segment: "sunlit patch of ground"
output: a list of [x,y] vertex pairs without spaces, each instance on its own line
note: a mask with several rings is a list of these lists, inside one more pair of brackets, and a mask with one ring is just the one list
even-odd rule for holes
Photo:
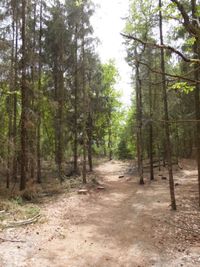
[[[167,172],[163,167],[160,172],[156,169],[155,180],[150,183],[148,169],[145,175],[145,186],[138,185],[138,177],[134,175],[128,175],[126,171],[129,167],[129,162],[110,161],[97,166],[94,176],[98,178],[104,186],[106,190],[99,191],[92,189],[85,195],[78,195],[76,191],[72,193],[66,193],[39,204],[41,214],[44,219],[43,223],[25,226],[21,228],[8,229],[1,232],[1,237],[10,240],[23,240],[23,243],[5,242],[0,243],[0,266],[13,267],[69,267],[147,267],[151,266],[164,267],[190,266],[195,267],[200,266],[199,249],[200,242],[198,232],[200,228],[200,218],[197,206],[197,197],[196,170],[186,161],[182,163],[187,169],[175,170],[175,177],[178,211],[173,213],[170,209],[170,202],[168,180],[162,180],[163,176],[167,177]],[[118,178],[123,174],[124,178]]]

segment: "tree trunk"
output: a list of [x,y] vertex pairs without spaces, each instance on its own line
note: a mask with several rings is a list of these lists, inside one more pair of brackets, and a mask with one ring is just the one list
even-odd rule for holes
[[[12,107],[13,107],[12,103],[12,99],[13,99],[11,95],[8,95],[7,98],[7,103],[8,121],[8,132],[7,151],[7,170],[6,187],[8,188],[10,187],[11,169],[11,155],[12,145],[13,137],[12,139],[13,133],[12,135],[13,129],[12,131],[13,121],[13,116]],[[13,8],[13,12],[12,29],[12,41],[11,56],[10,75],[10,86],[9,90],[13,92],[15,90],[14,87],[14,66],[15,44],[15,21],[14,14],[15,12]]]
[[[38,104],[38,115],[37,134],[37,182],[40,183],[41,183],[41,106],[39,102]],[[39,63],[38,76],[38,92],[39,96],[41,92],[42,83],[41,85],[42,68],[42,64],[41,60],[42,54],[42,21],[43,11],[42,4],[42,0],[40,2],[40,21],[39,40],[39,60],[38,65]]]
[[[196,124],[196,132],[195,136],[196,142],[196,156],[198,172],[198,181],[199,201],[199,208],[200,206],[200,121],[199,123],[200,117],[200,98],[199,94],[200,86],[197,82],[194,94],[195,100],[195,111],[197,123]],[[198,36],[193,46],[194,58],[196,58],[200,59],[200,40]],[[196,81],[199,80],[200,76],[199,69],[199,65],[194,64],[194,78]],[[192,10],[192,14],[193,18],[197,20],[198,19],[196,16],[196,0],[191,0]],[[196,25],[196,21],[193,21],[193,24]]]
[[15,93],[13,97],[13,163],[12,178],[15,183],[17,179],[17,157],[17,116],[17,96],[16,92],[18,88],[18,34],[19,36],[18,29],[18,12],[16,7],[16,9],[15,34],[15,53],[14,72],[14,85]]
[[77,30],[78,26],[76,24],[75,29],[75,75],[74,80],[75,78],[74,85],[74,152],[73,150],[74,156],[74,173],[77,174],[78,174],[78,126],[77,122],[78,116],[78,67],[77,50],[78,50],[77,39],[78,32]]
[[112,136],[111,121],[111,111],[110,113],[109,118],[109,122],[108,137],[108,143],[109,155],[109,159],[111,162],[112,158]]
[[[136,109],[137,123],[137,150],[138,166],[139,182],[142,186],[144,184],[143,171],[143,153],[142,134],[142,92],[140,76],[139,69],[139,64],[137,61],[135,66],[136,68],[136,105],[137,111]],[[137,51],[135,50],[136,58],[137,56]]]
[[[87,99],[86,90],[85,71],[85,44],[84,31],[82,34],[81,54],[82,52],[82,84],[83,102],[83,129],[82,127],[83,135],[83,160],[82,165],[83,163],[82,170],[82,177],[84,185],[86,182],[87,184],[86,173],[86,169],[87,159],[86,161],[87,155],[87,131],[86,127],[87,121]],[[84,27],[83,21],[83,17],[82,20],[82,27]],[[84,8],[83,4],[82,3],[82,8]],[[83,15],[83,9],[82,11],[82,17]],[[84,30],[84,29],[85,28],[81,29]]]
[[90,111],[88,118],[88,132],[87,130],[88,134],[87,133],[88,137],[88,159],[89,169],[91,173],[93,170],[92,154],[92,129],[93,125],[91,113]]
[[[164,123],[165,128],[166,148],[168,165],[169,179],[170,194],[171,200],[171,206],[173,210],[176,210],[176,203],[175,196],[174,183],[172,165],[172,159],[170,135],[169,121],[168,110],[168,104],[167,93],[165,73],[165,65],[164,50],[165,49],[161,48],[161,69],[163,74],[162,75],[162,85],[163,97],[164,109],[164,113],[165,125]],[[163,45],[163,25],[162,20],[163,22],[161,7],[162,9],[162,0],[159,0],[159,20],[160,40],[160,44]]]
[[[152,90],[151,81],[150,79],[149,90],[149,108],[150,118],[151,122],[150,120],[149,131],[149,146],[150,162],[150,180],[154,180],[154,176],[153,159],[153,126],[152,121],[153,117],[152,104]],[[149,74],[150,76],[150,73]]]
[[59,91],[58,108],[58,138],[57,143],[58,145],[57,150],[58,156],[57,154],[58,166],[58,170],[59,176],[61,183],[63,180],[62,175],[62,171],[63,153],[63,114],[64,88],[64,80],[63,73],[61,70],[59,73]]
[[22,67],[21,88],[21,139],[21,173],[20,186],[20,190],[24,190],[26,186],[26,181],[27,153],[27,130],[26,126],[27,122],[26,114],[27,104],[27,96],[26,75],[26,26],[26,0],[22,0],[22,28],[21,32],[22,38],[22,56],[21,61]]
[[[37,111],[36,108],[35,93],[36,73],[36,68],[37,64],[36,59],[36,7],[37,9],[36,1],[34,1],[32,5],[33,9],[33,20],[32,33],[31,31],[32,36],[31,41],[32,47],[31,51],[32,55],[31,54],[32,59],[31,65],[32,63],[31,72],[31,89],[30,100],[29,98],[30,103],[29,105],[32,111],[33,111],[35,115]],[[30,119],[32,124],[29,131],[29,145],[30,165],[30,175],[31,179],[35,180],[35,176],[36,172],[35,173],[36,168],[37,144],[37,124],[35,118],[32,117],[34,116],[30,116],[33,118]]]

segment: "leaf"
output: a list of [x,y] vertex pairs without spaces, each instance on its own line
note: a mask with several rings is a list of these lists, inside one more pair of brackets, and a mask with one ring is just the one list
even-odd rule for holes
[[83,3],[83,1],[81,0],[76,0],[75,3],[76,7],[80,7]]
[[188,94],[193,91],[194,91],[195,87],[190,85],[189,86],[187,82],[178,82],[176,83],[170,87],[171,89],[179,91],[183,93]]

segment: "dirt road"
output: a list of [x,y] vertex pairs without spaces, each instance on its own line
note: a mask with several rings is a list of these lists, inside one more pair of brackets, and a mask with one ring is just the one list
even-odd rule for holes
[[189,252],[179,250],[175,251],[174,240],[165,240],[165,236],[162,235],[162,228],[167,226],[161,224],[163,218],[173,216],[169,208],[168,186],[168,182],[160,180],[151,184],[147,182],[144,186],[139,186],[136,178],[127,176],[121,179],[119,177],[127,167],[125,163],[115,161],[101,164],[96,170],[98,176],[105,186],[105,190],[98,192],[95,190],[86,195],[79,195],[75,192],[70,195],[62,195],[47,202],[41,206],[41,212],[43,216],[43,222],[20,228],[8,229],[3,233],[3,237],[12,240],[20,240],[25,242],[13,243],[15,242],[2,242],[0,245],[0,266],[5,267],[122,267],[143,267],[156,266],[160,267],[183,266],[200,266],[193,262],[184,258]]

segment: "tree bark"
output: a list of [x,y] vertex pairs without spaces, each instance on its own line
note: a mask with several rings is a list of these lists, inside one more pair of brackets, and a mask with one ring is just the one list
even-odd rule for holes
[[78,45],[77,43],[78,27],[76,23],[75,30],[75,65],[74,90],[74,152],[74,173],[77,174],[78,174],[78,125],[77,121],[78,117],[78,60],[77,55]]
[[[136,109],[137,123],[137,150],[138,166],[139,182],[142,186],[144,184],[143,171],[143,153],[142,134],[142,87],[140,77],[140,76],[139,64],[137,60],[135,65],[136,69],[136,105],[137,111]],[[137,52],[135,49],[135,55],[137,58]]]
[[[200,121],[199,123],[200,117],[200,98],[199,94],[200,86],[199,84],[196,84],[194,95],[195,99],[195,107],[196,121],[197,119],[196,126],[196,132],[195,136],[196,142],[196,156],[198,172],[198,182],[199,202],[199,208],[200,206]],[[200,59],[200,36],[198,36],[193,46],[194,57]],[[196,0],[191,0],[192,10],[192,17],[195,19],[197,19],[196,14]],[[200,76],[199,69],[197,64],[195,64],[194,67],[194,78],[198,80],[199,80]],[[196,22],[194,20],[193,24],[194,28],[196,26]]]
[[[154,180],[154,176],[153,159],[154,148],[153,137],[153,121],[152,123],[153,117],[153,102],[152,91],[151,74],[149,70],[148,74],[149,78],[149,114],[150,118],[149,131],[149,149],[150,167],[150,180]],[[149,56],[149,62],[152,62],[151,54]],[[149,52],[151,53],[151,51]]]
[[108,143],[109,155],[109,159],[111,162],[112,158],[112,153],[113,155],[112,150],[112,132],[111,125],[112,127],[111,122],[112,124],[111,119],[111,112],[110,110],[109,118],[109,122],[108,137]]
[[[83,135],[83,150],[82,175],[82,179],[84,184],[88,183],[87,182],[86,173],[86,169],[87,159],[86,161],[87,155],[87,131],[86,127],[87,121],[87,97],[86,90],[85,71],[85,39],[84,32],[82,34],[81,50],[82,56],[82,84],[83,102],[83,129],[82,127]],[[82,30],[84,31],[83,14],[83,9],[82,12]],[[82,2],[82,9],[84,8],[84,4]]]
[[13,152],[13,163],[12,178],[15,183],[17,179],[18,165],[17,162],[17,96],[16,92],[18,88],[18,38],[19,32],[18,34],[19,29],[18,20],[18,11],[16,7],[15,16],[15,53],[14,72],[14,83],[15,93],[13,97]]
[[[32,54],[31,57],[32,58],[31,63],[31,93],[29,97],[30,98],[29,100],[30,104],[29,105],[32,111],[33,111],[35,115],[37,111],[36,108],[35,90],[36,76],[36,68],[37,64],[36,59],[36,31],[37,15],[36,13],[37,5],[35,0],[31,6],[33,10],[33,22],[31,35],[32,35],[31,41],[32,49],[28,48],[30,49]],[[31,120],[30,118],[32,125],[29,130],[29,157],[30,175],[31,179],[35,180],[36,168],[37,147],[37,124],[35,118],[32,116]]]
[[21,30],[22,40],[22,56],[21,61],[22,67],[21,88],[21,139],[21,173],[20,186],[20,190],[24,190],[26,186],[26,181],[27,153],[27,130],[26,126],[27,122],[27,118],[26,114],[27,110],[27,96],[26,75],[26,0],[22,0],[22,26]]
[[[162,84],[163,98],[164,108],[164,112],[165,124],[164,122],[165,130],[166,147],[168,166],[169,179],[169,183],[171,202],[171,206],[173,210],[176,210],[176,203],[174,186],[174,182],[172,166],[172,157],[170,135],[169,121],[168,108],[167,90],[166,81],[165,74],[164,76],[165,70],[165,61],[164,50],[165,49],[161,48],[161,69],[163,74],[162,75]],[[159,0],[159,22],[160,40],[160,44],[163,45],[163,20],[161,8],[162,8],[162,0]]]
[[152,116],[153,118],[152,109],[152,87],[150,82],[149,87],[149,105],[150,119],[151,119],[149,127],[149,146],[150,162],[150,180],[154,180],[154,176],[153,159],[153,131]]
[[[41,183],[41,106],[39,102],[38,104],[38,115],[37,134],[37,182],[40,183]],[[40,2],[40,20],[39,39],[39,60],[38,65],[39,63],[38,70],[38,94],[40,95],[42,87],[41,79],[42,73],[42,59],[41,61],[42,53],[42,19],[43,13],[42,0]],[[40,103],[40,100],[39,101]]]
[[92,119],[91,112],[89,112],[88,121],[88,132],[87,130],[88,134],[87,133],[88,137],[88,159],[89,169],[91,173],[93,170],[92,152],[92,131],[93,133],[92,129],[93,125]]
[[58,170],[59,176],[61,183],[63,180],[62,175],[62,171],[63,153],[63,114],[64,88],[64,80],[63,73],[61,70],[59,73],[59,91],[58,108],[58,137],[57,143],[58,145],[57,150]]

